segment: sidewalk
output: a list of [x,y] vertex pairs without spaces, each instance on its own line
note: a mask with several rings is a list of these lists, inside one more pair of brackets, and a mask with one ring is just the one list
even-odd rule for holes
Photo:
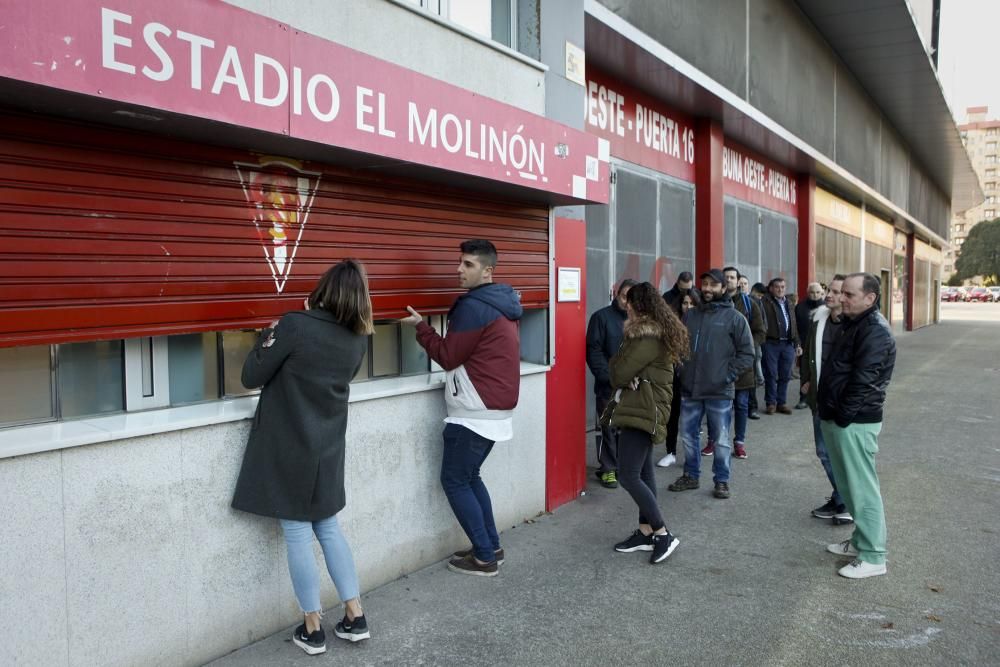
[[951,322],[902,336],[878,457],[889,535],[888,575],[858,582],[841,579],[835,572],[845,561],[824,552],[826,544],[848,538],[851,529],[812,518],[809,513],[830,491],[814,451],[808,410],[751,421],[747,460],[733,460],[732,500],[711,497],[710,459],[704,459],[702,489],[672,494],[665,488],[681,471],[657,469],[661,506],[681,545],[663,565],[650,566],[644,554],[616,554],[611,546],[634,528],[636,511],[623,489],[605,490],[591,480],[585,496],[547,516],[507,529],[502,536],[507,561],[498,578],[486,579],[447,572],[444,561],[362,596],[374,638],[353,646],[331,635],[341,610],[329,610],[326,620],[328,653],[311,658],[290,643],[291,629],[221,658],[212,665],[576,665],[623,664],[686,665],[974,665],[995,664],[1000,651],[1000,447],[1000,307],[993,321]]

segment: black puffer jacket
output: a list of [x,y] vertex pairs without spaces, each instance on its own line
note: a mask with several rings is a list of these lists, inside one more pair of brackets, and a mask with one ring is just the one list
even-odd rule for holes
[[818,397],[819,416],[823,420],[833,420],[838,426],[845,427],[853,423],[882,423],[885,398],[895,363],[896,345],[888,323],[879,311],[876,304],[857,318],[845,320],[834,342],[829,361],[824,362],[820,382]]
[[617,306],[617,302],[613,300],[611,304],[593,313],[588,324],[586,335],[586,362],[595,379],[594,390],[596,395],[607,397],[612,393],[609,374],[609,360],[619,351],[623,338],[623,328],[628,314]]

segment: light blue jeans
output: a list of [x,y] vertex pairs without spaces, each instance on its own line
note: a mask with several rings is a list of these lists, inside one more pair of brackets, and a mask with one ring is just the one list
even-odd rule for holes
[[730,424],[732,420],[733,400],[692,400],[682,396],[681,403],[680,430],[685,450],[684,472],[690,477],[698,479],[700,475],[700,442],[699,431],[703,417],[707,415],[709,436],[713,437],[715,446],[713,461],[713,479],[714,483],[729,482],[730,476],[731,451]]
[[359,597],[359,584],[351,549],[339,527],[336,515],[322,520],[311,522],[279,520],[286,540],[288,566],[294,590],[301,609],[303,613],[322,612],[318,571],[313,549],[313,534],[317,538],[322,548],[328,571],[341,600],[346,601]]

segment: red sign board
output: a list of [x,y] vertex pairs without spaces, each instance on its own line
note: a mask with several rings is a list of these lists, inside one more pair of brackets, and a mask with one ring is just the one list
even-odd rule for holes
[[723,194],[790,216],[797,216],[798,210],[797,202],[796,179],[792,172],[736,144],[727,141],[723,148]]
[[214,0],[176,0],[166,4],[136,0],[0,1],[4,27],[0,48],[0,77],[7,78],[223,122],[482,177],[596,203],[608,201],[608,164],[597,137],[300,31],[273,20]]
[[585,119],[587,131],[609,141],[611,155],[690,182],[695,181],[694,156],[694,125],[691,119],[643,93],[601,72],[590,69],[588,73]]

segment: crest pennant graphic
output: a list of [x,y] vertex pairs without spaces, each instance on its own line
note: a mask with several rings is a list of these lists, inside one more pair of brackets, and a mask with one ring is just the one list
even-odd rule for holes
[[321,177],[321,173],[302,170],[302,164],[292,159],[263,157],[257,164],[234,162],[265,257],[271,270],[277,292],[281,293],[290,275],[295,256],[304,231]]

